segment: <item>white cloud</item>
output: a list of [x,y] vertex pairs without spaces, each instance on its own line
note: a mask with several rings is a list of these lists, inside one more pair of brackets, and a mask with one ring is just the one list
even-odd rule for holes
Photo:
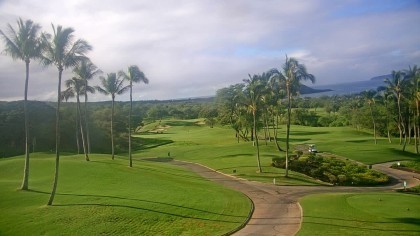
[[[15,26],[16,18],[21,17],[40,23],[45,31],[51,31],[51,23],[74,28],[76,37],[84,38],[93,45],[94,49],[89,55],[94,63],[106,73],[126,69],[129,65],[136,64],[144,71],[150,80],[150,85],[135,85],[135,99],[164,99],[213,95],[218,88],[241,82],[250,73],[261,73],[273,67],[281,67],[285,54],[296,57],[307,66],[308,71],[316,76],[318,84],[326,84],[341,81],[361,80],[420,63],[419,43],[420,39],[420,30],[416,22],[420,22],[419,3],[412,2],[407,5],[390,1],[373,1],[369,3],[353,1],[280,1],[276,0],[260,1],[214,1],[210,0],[196,1],[191,0],[173,1],[145,1],[79,0],[75,1],[27,0],[2,0],[0,4],[0,29],[4,29],[8,22]],[[13,62],[9,57],[2,55],[0,59],[0,101],[18,98],[23,92],[24,62]],[[56,101],[57,73],[55,68],[42,69],[34,62],[31,67],[30,99]],[[104,95],[91,95],[91,100],[109,100]],[[116,99],[128,100],[128,94]],[[68,79],[71,75],[69,70],[63,79]]]

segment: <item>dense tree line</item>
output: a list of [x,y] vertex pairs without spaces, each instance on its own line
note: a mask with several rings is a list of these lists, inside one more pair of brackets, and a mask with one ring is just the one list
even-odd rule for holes
[[364,129],[371,130],[373,134],[373,141],[376,145],[378,136],[387,137],[391,144],[393,136],[398,138],[404,152],[408,144],[413,144],[418,155],[419,151],[420,116],[420,93],[419,89],[420,69],[416,66],[400,71],[395,71],[384,81],[384,85],[374,90],[364,91],[358,94],[315,97],[303,97],[299,95],[299,84],[296,83],[292,94],[296,95],[288,98],[286,84],[276,83],[271,70],[260,75],[255,75],[241,83],[235,84],[217,91],[215,100],[217,104],[218,113],[217,120],[220,124],[229,125],[235,130],[237,140],[255,141],[255,128],[265,135],[263,140],[276,141],[277,147],[281,150],[277,142],[277,128],[281,125],[291,124],[309,126],[351,126],[359,130]]

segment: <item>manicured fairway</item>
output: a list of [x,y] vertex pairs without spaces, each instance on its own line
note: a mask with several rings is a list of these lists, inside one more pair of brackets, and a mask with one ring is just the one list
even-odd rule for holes
[[297,235],[400,235],[420,235],[420,196],[396,193],[364,193],[362,194],[321,194],[306,196],[300,202],[303,208],[303,226]]
[[[280,155],[284,156],[284,152],[280,153],[276,148],[274,142],[267,142],[267,146],[263,140],[260,141],[261,162],[263,173],[257,173],[257,169],[256,149],[251,142],[237,141],[234,131],[228,127],[218,127],[210,128],[204,125],[200,125],[200,120],[189,120],[185,121],[171,120],[161,121],[160,126],[166,126],[164,133],[152,134],[142,134],[136,136],[143,145],[138,155],[144,157],[167,157],[168,153],[175,159],[196,162],[225,173],[235,175],[243,178],[265,182],[272,182],[275,177],[278,184],[285,185],[319,185],[320,182],[298,173],[294,172],[290,172],[290,178],[283,177],[285,173],[283,169],[275,168],[271,166],[271,162],[272,158]],[[152,123],[142,129],[145,130],[150,130],[159,125],[158,123]],[[162,144],[156,147],[156,143]]]
[[[265,182],[272,182],[275,177],[278,184],[291,185],[313,185],[318,183],[298,173],[291,172],[291,178],[284,178],[284,170],[271,167],[271,161],[273,157],[280,156],[284,157],[286,153],[277,151],[274,141],[265,143],[262,131],[260,131],[260,150],[263,173],[257,173],[256,149],[251,142],[237,141],[234,131],[228,126],[210,128],[204,125],[200,125],[200,120],[163,120],[160,124],[156,122],[143,127],[143,131],[152,130],[156,127],[166,127],[158,133],[145,133],[136,136],[143,145],[139,155],[147,157],[165,157],[169,154],[176,159],[197,162],[229,174],[233,174],[247,179]],[[395,139],[393,144],[389,144],[385,138],[380,138],[376,146],[370,133],[358,131],[349,127],[315,127],[291,126],[291,145],[304,144],[317,144],[319,151],[331,153],[367,164],[380,163],[395,160],[412,160],[417,157],[412,146],[407,146],[407,153],[400,152],[401,147]],[[279,131],[280,145],[285,149],[285,129],[283,126]]]
[[63,156],[60,165],[60,175],[57,193],[53,206],[46,206],[51,188],[54,166],[54,156],[50,154],[32,154],[31,159],[30,191],[17,190],[20,185],[23,163],[23,156],[0,160],[0,235],[131,235],[221,235],[241,225],[250,211],[250,200],[242,194],[222,187],[182,168],[166,163],[158,163],[143,161],[136,161],[133,168],[129,168],[127,160],[120,157],[113,161],[109,155],[91,155],[91,162],[85,162],[83,156]]

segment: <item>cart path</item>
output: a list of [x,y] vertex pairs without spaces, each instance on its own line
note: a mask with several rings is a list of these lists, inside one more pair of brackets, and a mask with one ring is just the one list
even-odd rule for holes
[[245,180],[224,174],[199,164],[173,160],[172,164],[185,167],[197,173],[205,178],[241,192],[248,196],[252,201],[254,205],[254,211],[248,223],[241,229],[232,235],[256,235],[260,236],[269,235],[295,235],[301,227],[302,213],[300,205],[298,201],[302,197],[310,194],[319,193],[346,192],[361,192],[384,191],[390,191],[403,187],[402,181],[407,181],[407,187],[411,187],[420,184],[420,174],[412,173],[390,168],[391,163],[378,164],[372,167],[395,178],[391,185],[379,187],[362,187],[320,186],[281,186]]

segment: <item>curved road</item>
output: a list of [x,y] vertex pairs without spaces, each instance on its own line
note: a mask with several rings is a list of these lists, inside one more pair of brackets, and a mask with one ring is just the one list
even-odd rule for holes
[[392,163],[387,163],[374,165],[373,168],[389,175],[394,178],[390,185],[381,187],[348,187],[310,186],[280,186],[239,179],[232,176],[221,173],[204,166],[198,164],[180,161],[172,161],[173,164],[186,167],[206,178],[219,183],[225,186],[242,192],[248,196],[254,203],[254,211],[250,220],[245,227],[232,235],[256,235],[260,236],[267,235],[295,235],[300,229],[302,218],[302,212],[298,200],[303,196],[315,193],[342,192],[360,192],[383,191],[389,191],[403,187],[402,182],[407,181],[407,187],[415,186],[420,183],[420,174],[412,173],[389,168]]

